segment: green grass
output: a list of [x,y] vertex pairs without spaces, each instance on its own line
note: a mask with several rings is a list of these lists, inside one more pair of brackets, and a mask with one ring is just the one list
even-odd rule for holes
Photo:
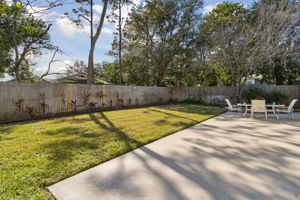
[[48,192],[45,187],[84,170],[132,150],[145,144],[195,124],[209,118],[222,112],[222,108],[204,106],[189,104],[175,104],[171,105],[167,105],[143,108],[85,114],[73,116],[55,118],[44,120],[6,125],[0,125],[0,199],[54,199]]

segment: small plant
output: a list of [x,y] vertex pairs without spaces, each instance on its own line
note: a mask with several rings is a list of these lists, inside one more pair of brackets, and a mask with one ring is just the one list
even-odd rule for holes
[[19,100],[15,102],[15,106],[17,107],[18,112],[21,112],[22,110],[23,105],[22,107],[24,100],[25,99],[19,99]]
[[77,104],[76,99],[72,100],[71,101],[72,107],[72,111],[76,111]]
[[[100,103],[102,103],[102,106],[103,104],[105,105],[104,103],[102,103],[103,102],[103,99],[106,95],[103,93],[103,91],[101,91],[97,93],[97,96],[99,96],[100,99]],[[103,106],[104,107],[104,106]]]
[[46,109],[49,107],[46,103],[42,102],[41,101],[40,105],[42,112],[42,113],[46,113]]
[[83,105],[86,105],[88,102],[90,98],[91,94],[91,92],[89,91],[85,91],[84,93],[83,91],[83,96],[84,102],[83,100]]
[[41,100],[45,100],[45,92],[41,92],[40,94],[39,92],[39,96]]
[[104,91],[100,91],[98,94],[99,98],[101,99],[106,96],[103,92]]
[[31,117],[35,117],[36,115],[36,111],[34,107],[32,106],[27,106],[25,107],[27,112]]
[[123,106],[124,100],[123,98],[117,98],[117,103],[119,106]]
[[128,100],[128,105],[131,106],[132,100],[130,97]]
[[91,107],[90,108],[94,109],[92,108],[96,108],[95,107],[97,103],[98,102],[94,102],[92,101],[87,104]]

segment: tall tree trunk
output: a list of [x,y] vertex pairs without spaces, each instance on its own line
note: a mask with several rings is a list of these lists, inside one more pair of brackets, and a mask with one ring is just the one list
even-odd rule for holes
[[121,1],[123,0],[119,0],[119,82],[121,86],[123,82],[122,75],[122,54],[121,56],[122,50],[122,26],[121,28],[122,24],[122,17],[121,13],[122,15],[121,8]]
[[[93,84],[94,80],[94,52],[96,43],[100,35],[103,25],[105,17],[108,4],[108,0],[104,0],[103,3],[103,7],[101,15],[100,22],[97,28],[95,35],[91,35],[91,47],[89,52],[88,63],[88,71],[87,80],[87,84]],[[93,22],[91,19],[91,27],[92,25],[93,27]],[[91,4],[91,9],[92,11],[92,2]],[[91,11],[91,16],[92,16],[92,12]],[[91,33],[92,31],[92,27],[91,28]]]
[[93,84],[94,80],[94,51],[95,45],[93,41],[93,35],[94,37],[93,30],[93,0],[91,0],[90,5],[90,11],[91,15],[90,22],[90,48],[88,60],[88,69],[87,80],[87,84]]
[[21,82],[21,78],[20,74],[19,67],[15,69],[15,79],[17,82]]
[[94,46],[93,44],[90,48],[88,60],[88,69],[87,80],[87,84],[89,84],[89,85],[94,83]]

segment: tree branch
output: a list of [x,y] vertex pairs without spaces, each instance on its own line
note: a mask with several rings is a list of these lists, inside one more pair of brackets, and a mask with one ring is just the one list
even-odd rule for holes
[[[50,72],[51,64],[57,61],[55,60],[54,59],[58,51],[59,52],[60,51],[58,47],[56,47],[56,48],[48,65],[48,68],[46,72],[42,75],[41,76],[40,78],[42,78],[46,76],[50,75],[49,72]],[[54,73],[50,73],[52,74]]]

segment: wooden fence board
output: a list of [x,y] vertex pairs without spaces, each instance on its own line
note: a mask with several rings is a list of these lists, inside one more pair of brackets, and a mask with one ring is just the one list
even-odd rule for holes
[[[63,113],[68,111],[72,111],[72,107],[71,100],[76,100],[77,104],[77,110],[84,110],[89,108],[88,102],[97,102],[96,107],[101,108],[109,107],[112,100],[112,106],[119,106],[117,99],[122,98],[124,101],[123,106],[145,105],[161,103],[167,102],[171,100],[183,101],[187,99],[201,99],[208,104],[224,104],[224,98],[228,98],[234,102],[235,96],[235,87],[212,87],[208,86],[198,87],[183,87],[177,88],[155,87],[131,86],[103,85],[67,84],[30,83],[21,83],[10,82],[6,83],[0,83],[0,121],[16,120],[30,117],[28,107],[34,107],[38,115],[50,113]],[[292,99],[297,98],[300,102],[300,85],[285,85],[273,86],[257,86],[268,93],[274,90],[281,91],[289,97],[285,103],[287,105]],[[85,93],[91,93],[86,103],[84,97]],[[45,113],[41,113],[43,110],[43,101],[47,106]],[[298,102],[295,108],[300,111],[300,103]],[[18,102],[22,104],[18,108],[17,104]]]

